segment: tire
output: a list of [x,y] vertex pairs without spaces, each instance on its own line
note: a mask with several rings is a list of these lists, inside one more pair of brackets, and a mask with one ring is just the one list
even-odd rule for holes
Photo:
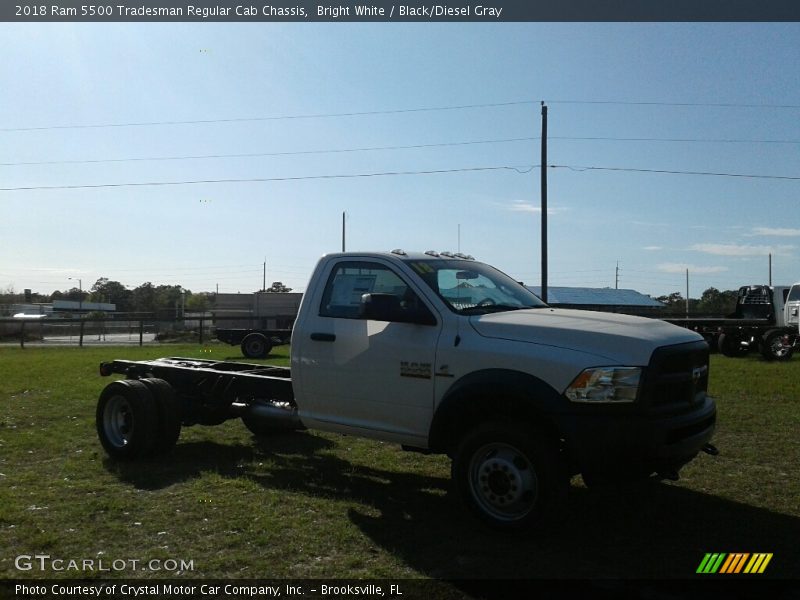
[[264,335],[257,333],[250,333],[241,341],[241,351],[244,356],[250,358],[266,358],[269,354],[272,348],[272,343]]
[[730,357],[742,357],[748,353],[749,349],[741,344],[741,340],[737,337],[730,334],[723,333],[719,335],[718,342],[718,350],[724,355]]
[[544,432],[534,427],[523,427],[514,423],[497,422],[480,425],[468,432],[461,440],[452,463],[452,477],[461,499],[476,517],[492,528],[500,530],[527,530],[543,526],[554,517],[566,493],[569,480],[560,460],[556,445]]
[[786,361],[790,360],[793,354],[793,345],[784,345],[784,334],[778,330],[773,330],[765,333],[762,339],[760,348],[762,355],[766,360]]
[[147,378],[139,380],[148,387],[155,400],[158,417],[158,434],[153,450],[153,454],[163,454],[171,450],[175,445],[180,436],[182,421],[182,408],[174,390],[165,380],[154,378]]
[[147,385],[137,380],[120,380],[108,384],[101,393],[96,410],[96,426],[100,442],[110,457],[119,460],[131,460],[148,455],[156,446],[159,430],[158,408],[153,395]]

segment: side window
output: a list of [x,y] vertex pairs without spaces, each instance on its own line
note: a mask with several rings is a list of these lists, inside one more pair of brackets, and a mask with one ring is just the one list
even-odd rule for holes
[[367,293],[382,294],[390,294],[396,296],[401,306],[406,307],[417,306],[421,303],[416,295],[400,277],[387,267],[376,263],[348,261],[338,263],[329,277],[324,291],[319,314],[326,317],[358,319],[362,295]]

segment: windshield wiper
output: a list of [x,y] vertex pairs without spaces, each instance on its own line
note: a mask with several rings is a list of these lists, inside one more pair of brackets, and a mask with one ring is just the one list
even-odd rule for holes
[[460,314],[478,314],[492,312],[501,312],[519,310],[531,307],[501,304],[485,304],[464,308],[459,311]]

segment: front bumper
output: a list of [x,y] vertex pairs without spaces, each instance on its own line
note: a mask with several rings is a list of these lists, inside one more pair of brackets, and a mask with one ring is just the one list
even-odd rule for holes
[[716,421],[716,407],[713,399],[705,396],[690,412],[667,416],[655,414],[647,415],[634,414],[624,415],[572,414],[562,416],[560,426],[565,435],[566,444],[573,472],[587,474],[597,478],[619,478],[645,476],[654,473],[675,472],[697,455],[712,438]]

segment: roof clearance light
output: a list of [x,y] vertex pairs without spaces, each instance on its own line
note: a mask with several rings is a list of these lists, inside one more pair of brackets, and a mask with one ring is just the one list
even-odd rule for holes
[[450,252],[441,252],[440,255],[441,256],[449,258],[454,258],[454,254]]
[[404,250],[400,249],[395,249],[391,251],[392,254],[396,254],[402,256],[406,256],[407,254]]
[[439,253],[433,250],[428,250],[423,254],[434,257],[438,257],[439,255]]

